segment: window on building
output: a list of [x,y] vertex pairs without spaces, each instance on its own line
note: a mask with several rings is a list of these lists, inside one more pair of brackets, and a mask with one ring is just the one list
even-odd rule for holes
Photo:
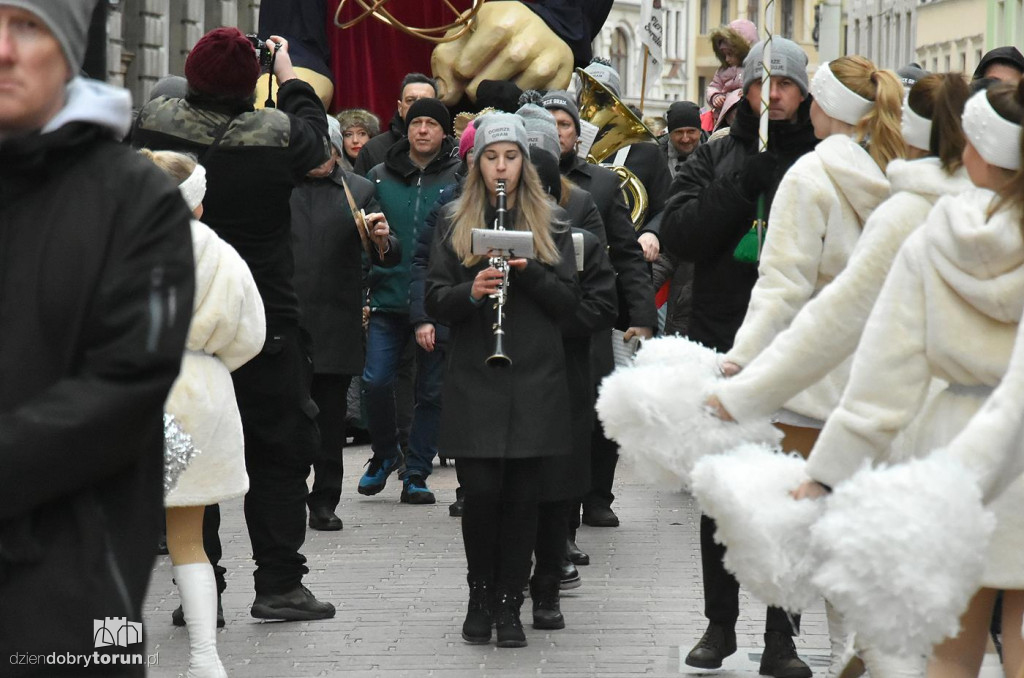
[[947,54],[944,58],[944,65],[945,67],[943,72],[947,72],[947,73],[951,71],[951,56]]
[[873,58],[872,52],[873,40],[873,17],[867,17],[865,41],[863,55],[870,60]]
[[793,0],[782,0],[781,5],[781,33],[784,37],[792,39],[794,30],[794,4]]
[[721,11],[720,20],[722,25],[725,25],[729,23],[731,19],[730,12],[730,0],[721,0]]
[[705,92],[707,85],[707,78],[701,75],[698,79],[698,105],[702,107],[705,105]]
[[709,12],[709,0],[700,0],[699,18],[700,24],[700,35],[708,35],[708,24],[709,20],[708,16]]
[[624,97],[628,91],[627,81],[630,72],[628,68],[629,64],[629,40],[625,31],[620,28],[616,28],[613,33],[610,54],[611,65],[620,75],[621,92]]
[[933,59],[932,68],[932,72],[939,72],[938,67],[938,57],[934,57]]
[[907,12],[905,16],[904,27],[905,32],[904,41],[905,49],[906,53],[902,63],[908,63],[914,60],[914,45],[913,24],[912,16],[910,12]]
[[904,64],[901,49],[901,14],[896,14],[893,19],[892,36],[892,40],[893,58],[894,62],[892,65],[893,68],[898,68]]
[[763,17],[760,16],[759,4],[758,0],[748,0],[747,7],[747,18],[758,26],[761,26],[763,22]]
[[853,54],[861,54],[861,27],[859,19],[855,19],[853,26]]
[[967,69],[967,57],[966,52],[960,52],[960,60],[959,71],[962,73],[966,73]]

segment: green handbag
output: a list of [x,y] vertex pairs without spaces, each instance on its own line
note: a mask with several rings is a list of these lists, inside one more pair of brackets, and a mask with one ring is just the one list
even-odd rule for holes
[[764,211],[764,195],[762,194],[758,197],[757,216],[749,230],[743,236],[735,248],[733,254],[734,260],[745,263],[757,263],[762,249],[766,224],[763,217]]

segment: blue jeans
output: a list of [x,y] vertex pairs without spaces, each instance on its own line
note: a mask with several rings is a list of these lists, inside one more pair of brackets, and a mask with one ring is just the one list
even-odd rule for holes
[[[395,377],[401,355],[408,341],[414,341],[414,329],[406,315],[377,312],[371,314],[368,331],[366,359],[363,376],[363,386],[367,412],[367,423],[374,459],[393,459],[399,452],[395,391]],[[433,352],[427,352],[417,346],[417,367],[415,387],[415,402],[411,427],[408,453],[400,477],[404,478],[412,475],[429,476],[437,449],[440,421],[442,380],[444,365],[444,348],[438,345]]]

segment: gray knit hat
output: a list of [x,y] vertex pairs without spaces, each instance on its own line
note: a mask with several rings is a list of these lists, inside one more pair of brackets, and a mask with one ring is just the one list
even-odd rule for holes
[[364,109],[348,109],[337,113],[336,117],[343,132],[351,127],[360,127],[366,130],[366,131],[371,138],[380,133],[380,124],[379,119],[376,115],[369,111]]
[[529,147],[527,139],[527,133],[523,121],[518,115],[508,113],[498,112],[487,114],[478,118],[474,144],[474,157],[479,158],[487,146],[500,142],[511,142],[519,145],[524,155],[529,156]]
[[340,154],[344,155],[344,144],[343,129],[337,118],[326,114],[329,135],[329,139],[332,145]]
[[[770,53],[772,75],[788,77],[798,85],[802,93],[806,96],[808,91],[808,76],[807,72],[808,58],[803,49],[796,43],[788,39],[776,36],[772,38]],[[743,63],[743,89],[744,95],[755,80],[761,80],[763,73],[763,57],[764,41],[754,44]]]
[[619,73],[611,66],[598,61],[594,61],[584,68],[585,71],[603,85],[612,91],[616,97],[621,96],[621,79]]
[[552,90],[543,96],[540,103],[545,109],[550,110],[555,109],[564,111],[573,118],[578,135],[581,129],[579,114],[579,110],[574,98],[569,95],[565,90]]
[[549,152],[557,159],[560,155],[560,148],[556,123],[553,115],[546,109],[536,104],[528,104],[521,107],[516,113],[523,120],[527,135],[527,144],[531,149],[536,147]]
[[83,63],[87,45],[87,36],[92,14],[98,0],[0,0],[0,6],[7,6],[21,8],[39,17],[60,44],[69,65],[72,77],[78,75]]

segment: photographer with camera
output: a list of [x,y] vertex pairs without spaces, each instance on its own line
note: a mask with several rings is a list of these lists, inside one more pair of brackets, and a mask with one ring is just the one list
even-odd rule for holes
[[[313,88],[296,77],[285,39],[273,35],[267,40],[278,85],[278,109],[253,109],[255,85],[260,74],[259,47],[234,28],[218,28],[207,33],[191,50],[184,67],[189,90],[186,98],[157,97],[140,111],[132,141],[136,147],[194,153],[207,170],[208,191],[204,205],[204,222],[236,249],[249,266],[265,305],[267,337],[262,353],[232,374],[243,425],[246,466],[251,481],[244,508],[256,566],[253,617],[268,619],[307,620],[334,617],[334,606],[317,600],[302,584],[306,559],[299,551],[305,538],[307,475],[320,446],[316,423],[317,407],[309,395],[312,373],[310,340],[299,326],[299,307],[292,281],[294,266],[290,235],[290,197],[293,187],[330,157],[325,110]],[[205,548],[218,574],[218,591],[224,591],[223,569],[217,567],[221,547],[215,530],[220,517],[216,506],[206,511]]]

